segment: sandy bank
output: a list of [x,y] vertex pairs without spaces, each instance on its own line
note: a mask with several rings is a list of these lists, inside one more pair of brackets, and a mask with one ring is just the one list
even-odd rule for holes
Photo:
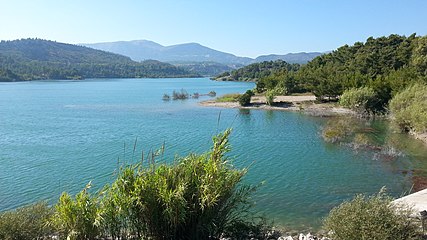
[[312,95],[308,95],[306,96],[276,96],[274,100],[274,105],[272,106],[266,104],[266,98],[263,96],[256,96],[252,97],[250,106],[240,106],[238,102],[217,102],[213,100],[204,101],[199,103],[201,106],[212,107],[232,108],[247,109],[277,110],[280,111],[300,111],[312,115],[319,116],[348,115],[355,114],[355,112],[351,110],[340,107],[335,104],[327,103],[318,104],[313,102],[317,99]]

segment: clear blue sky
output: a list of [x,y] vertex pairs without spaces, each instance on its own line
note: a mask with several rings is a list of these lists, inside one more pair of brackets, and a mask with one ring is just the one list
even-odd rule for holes
[[376,37],[393,34],[409,35],[415,32],[419,35],[427,35],[427,0],[363,0],[357,1],[335,0],[201,0],[74,0],[67,1],[59,0],[0,0],[0,40],[6,40],[33,37],[71,43],[87,43],[145,39],[168,45],[190,42],[197,42],[208,47],[242,56],[254,57],[263,54],[275,53],[280,54],[304,51],[323,51],[332,50],[344,44],[352,44],[357,41],[363,41],[370,36]]

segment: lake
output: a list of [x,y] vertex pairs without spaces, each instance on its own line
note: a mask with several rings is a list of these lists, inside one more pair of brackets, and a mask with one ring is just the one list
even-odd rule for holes
[[[0,84],[0,211],[11,209],[40,200],[47,200],[53,204],[64,190],[76,194],[91,180],[95,190],[114,180],[114,172],[121,162],[137,161],[141,152],[159,148],[164,143],[166,148],[165,159],[172,159],[177,154],[182,156],[192,152],[201,153],[209,149],[213,135],[228,128],[233,128],[231,139],[232,150],[230,155],[237,167],[251,166],[244,182],[253,184],[264,183],[254,197],[257,210],[264,213],[277,224],[297,229],[312,227],[317,228],[330,209],[357,193],[374,194],[384,185],[394,197],[410,191],[416,169],[426,171],[427,152],[421,143],[401,134],[391,133],[384,122],[364,123],[374,130],[375,136],[381,144],[390,144],[390,138],[402,153],[391,160],[379,157],[374,151],[356,151],[351,147],[323,142],[320,132],[329,119],[309,116],[297,112],[227,109],[200,107],[197,102],[211,98],[206,96],[195,99],[172,101],[162,101],[162,94],[184,89],[190,93],[197,92],[203,94],[214,90],[219,95],[227,93],[243,92],[254,87],[253,83],[211,81],[206,78],[192,79],[114,79],[71,81],[38,81]],[[135,142],[137,151],[133,153]]]

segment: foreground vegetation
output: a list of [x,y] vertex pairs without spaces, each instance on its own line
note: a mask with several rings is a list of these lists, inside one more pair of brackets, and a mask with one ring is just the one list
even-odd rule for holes
[[[255,187],[240,183],[248,169],[239,170],[233,167],[225,154],[230,150],[228,140],[230,130],[213,137],[213,147],[209,152],[199,155],[193,154],[175,159],[172,164],[156,163],[155,158],[162,155],[162,151],[151,152],[148,159],[141,159],[140,163],[121,166],[116,180],[96,194],[90,193],[90,183],[74,197],[66,193],[62,194],[57,204],[52,209],[43,204],[26,207],[13,212],[4,213],[0,215],[0,239],[32,239],[57,235],[62,239],[94,239],[98,238],[111,239],[218,239],[222,236],[226,236],[236,239],[244,239],[252,237],[264,238],[269,227],[251,212],[250,194],[255,191]],[[9,229],[9,224],[15,224],[15,220],[21,222],[25,225]],[[27,235],[19,237],[21,233]]]
[[378,240],[399,240],[420,239],[420,233],[419,228],[410,217],[412,210],[406,206],[396,206],[391,203],[393,199],[386,195],[381,191],[376,195],[367,197],[363,195],[357,195],[353,200],[347,201],[336,207],[331,211],[325,221],[324,228],[331,233],[333,240],[361,239]]
[[[147,169],[144,173],[147,178],[137,175],[138,169],[125,167],[122,176],[100,194],[94,196],[88,193],[89,185],[74,198],[64,193],[55,207],[50,207],[43,203],[39,203],[8,212],[0,213],[0,239],[8,240],[51,239],[107,239],[218,239],[222,237],[232,239],[280,239],[281,234],[273,229],[264,221],[254,220],[244,206],[248,206],[247,195],[254,189],[248,185],[235,188],[227,186],[223,189],[193,189],[203,184],[219,186],[224,179],[220,178],[212,183],[203,182],[207,178],[195,179],[194,175],[220,168],[208,168],[202,171],[200,162],[196,161],[189,167],[175,165],[168,168]],[[396,240],[422,239],[420,225],[411,218],[412,209],[407,206],[393,204],[392,199],[381,190],[378,194],[370,196],[358,195],[334,208],[324,220],[323,229],[332,240],[358,239],[381,240],[385,239]],[[226,181],[234,183],[240,179],[244,171],[232,170],[232,172],[220,171],[210,177],[232,174],[232,178]],[[200,171],[192,173],[179,172],[184,175],[174,182],[169,176],[175,168]],[[192,177],[184,180],[195,185],[182,186],[172,189],[173,184],[182,184],[184,176]],[[200,195],[188,196],[190,192]],[[123,198],[132,195],[136,198]],[[184,198],[191,201],[185,203]],[[154,187],[161,187],[157,191]]]

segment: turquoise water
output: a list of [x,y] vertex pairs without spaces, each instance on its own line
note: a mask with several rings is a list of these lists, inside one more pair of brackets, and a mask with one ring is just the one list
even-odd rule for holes
[[[42,81],[0,84],[0,211],[14,208],[40,200],[55,202],[62,191],[74,193],[80,190],[91,180],[95,190],[112,181],[114,171],[118,165],[118,161],[132,161],[134,143],[137,138],[137,156],[143,151],[159,148],[164,142],[166,147],[166,157],[170,159],[177,154],[182,155],[192,152],[202,153],[209,148],[213,135],[229,127],[234,128],[231,138],[233,163],[240,167],[251,166],[245,182],[256,184],[265,181],[255,196],[257,210],[264,213],[278,224],[294,228],[302,228],[319,225],[321,218],[334,206],[358,193],[374,193],[386,185],[390,193],[396,196],[410,189],[412,184],[410,174],[401,174],[405,170],[412,169],[415,161],[425,161],[425,154],[414,158],[409,155],[401,156],[391,161],[385,161],[374,157],[373,153],[356,151],[348,147],[324,143],[319,134],[327,119],[312,117],[293,112],[210,108],[198,106],[198,101],[210,99],[206,97],[181,101],[162,101],[163,94],[182,89],[192,92],[207,93],[214,89],[218,94],[243,92],[254,87],[254,83],[216,82],[204,79],[118,79],[71,81]],[[403,137],[405,142],[413,141]]]

